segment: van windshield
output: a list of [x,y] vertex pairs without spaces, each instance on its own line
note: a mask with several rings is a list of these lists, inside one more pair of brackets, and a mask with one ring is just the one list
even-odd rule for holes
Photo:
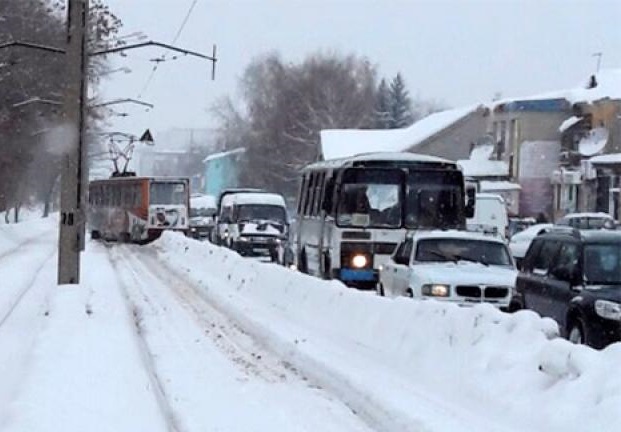
[[237,210],[237,222],[250,221],[255,221],[259,220],[264,221],[272,221],[282,223],[286,223],[286,212],[284,208],[276,205],[254,204],[247,204],[243,205],[240,205]]

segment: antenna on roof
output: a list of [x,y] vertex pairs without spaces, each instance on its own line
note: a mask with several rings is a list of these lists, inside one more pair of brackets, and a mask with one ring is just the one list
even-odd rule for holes
[[601,60],[603,55],[603,52],[597,52],[592,54],[593,57],[597,57],[597,60],[596,73],[599,73],[601,64]]

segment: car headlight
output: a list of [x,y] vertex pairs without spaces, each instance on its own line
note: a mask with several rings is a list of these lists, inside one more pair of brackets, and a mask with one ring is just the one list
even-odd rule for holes
[[595,300],[595,311],[600,317],[612,320],[621,321],[621,304],[615,302],[604,300]]
[[238,239],[239,242],[248,242],[250,239],[247,237],[240,236]]
[[426,296],[443,297],[448,297],[450,294],[450,286],[442,284],[428,284],[422,286],[422,294]]
[[366,255],[361,254],[357,254],[352,257],[351,262],[352,267],[359,269],[363,268],[367,266],[369,261]]
[[227,238],[229,237],[229,233],[228,231],[224,231],[222,235],[223,238]]

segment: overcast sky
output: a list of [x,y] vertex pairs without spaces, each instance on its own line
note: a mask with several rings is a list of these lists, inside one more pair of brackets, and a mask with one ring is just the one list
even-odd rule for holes
[[[378,68],[380,75],[390,77],[401,71],[412,94],[439,100],[454,108],[491,99],[497,91],[506,97],[526,95],[574,86],[595,71],[597,61],[592,53],[603,52],[602,68],[621,67],[621,0],[197,0],[196,6],[175,45],[211,55],[212,43],[218,46],[218,61],[215,81],[210,80],[211,66],[208,62],[188,57],[162,62],[149,85],[143,91],[153,65],[150,60],[166,53],[158,48],[129,51],[127,57],[114,56],[114,66],[129,66],[133,72],[111,74],[103,87],[102,99],[137,97],[156,105],[150,113],[128,104],[116,108],[132,115],[114,120],[113,129],[139,134],[147,127],[157,130],[179,127],[209,128],[215,124],[208,109],[221,96],[236,93],[238,80],[252,57],[274,50],[280,52],[284,60],[297,61],[316,50],[334,50],[367,56]],[[123,34],[141,31],[154,40],[167,43],[172,41],[194,0],[104,0],[124,22]]]

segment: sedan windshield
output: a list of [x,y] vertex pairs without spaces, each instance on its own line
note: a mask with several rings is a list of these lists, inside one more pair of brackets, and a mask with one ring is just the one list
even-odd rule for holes
[[481,240],[467,239],[437,238],[420,240],[418,243],[415,260],[421,262],[428,262],[467,261],[480,263],[485,265],[504,266],[512,266],[512,262],[507,248],[504,244],[496,242]]
[[591,245],[586,245],[584,251],[584,267],[585,279],[589,284],[598,285],[606,285],[621,284],[621,244],[593,244]]

